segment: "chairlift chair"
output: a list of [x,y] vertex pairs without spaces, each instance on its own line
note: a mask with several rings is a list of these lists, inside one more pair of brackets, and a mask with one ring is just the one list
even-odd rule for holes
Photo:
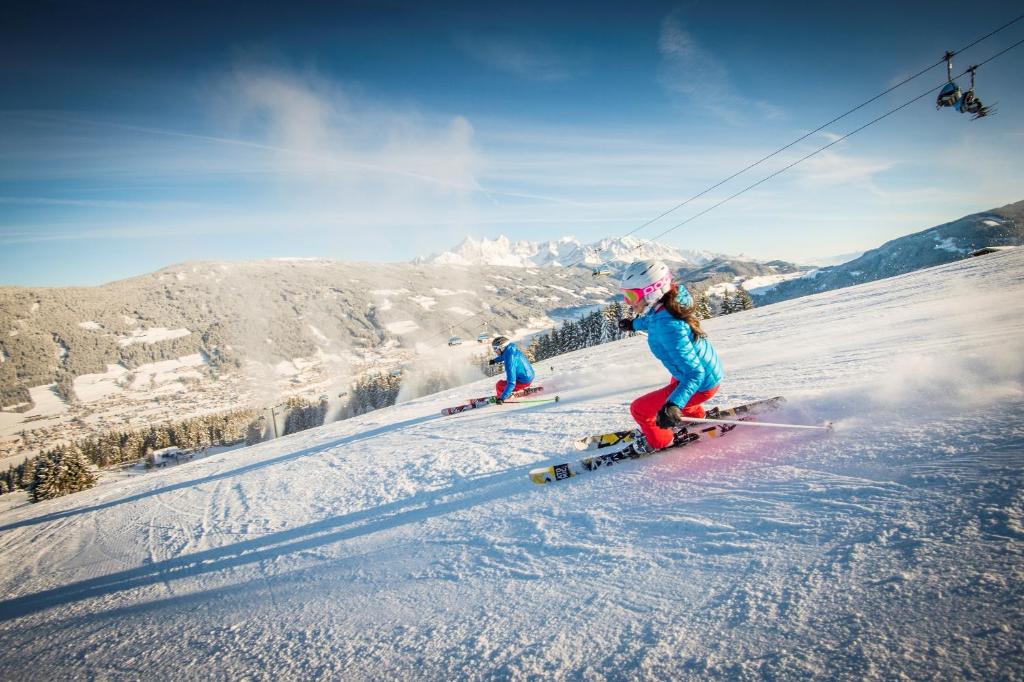
[[975,74],[978,67],[973,66],[968,69],[971,76],[971,84],[970,88],[962,97],[958,103],[956,108],[962,113],[972,114],[974,120],[994,113],[993,109],[984,105],[974,92],[975,80]]
[[958,105],[962,98],[962,92],[958,84],[952,80],[952,62],[953,52],[947,51],[944,56],[947,64],[947,76],[948,82],[944,85],[937,98],[936,103],[936,108],[949,107],[954,107]]

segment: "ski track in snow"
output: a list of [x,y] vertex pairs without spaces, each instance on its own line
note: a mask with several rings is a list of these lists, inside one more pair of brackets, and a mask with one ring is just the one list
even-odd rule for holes
[[562,402],[484,408],[442,418],[439,409],[491,391],[490,379],[334,424],[0,514],[0,657],[22,679],[550,679],[1021,679],[1024,675],[1022,586],[1024,535],[1024,389],[1024,254],[1009,251],[712,320],[705,324],[725,362],[727,377],[714,404],[730,404],[781,394],[790,402],[765,421],[836,424],[833,435],[749,429],[549,486],[533,486],[525,474],[538,464],[576,457],[570,442],[582,434],[629,426],[629,400],[667,381],[641,336],[538,363],[538,382]]

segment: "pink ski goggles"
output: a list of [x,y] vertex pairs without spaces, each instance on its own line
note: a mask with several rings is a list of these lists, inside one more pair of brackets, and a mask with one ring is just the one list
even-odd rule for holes
[[643,288],[622,289],[624,298],[628,303],[633,304],[645,299],[647,295],[657,291],[662,291],[671,284],[671,274],[668,274],[659,280]]

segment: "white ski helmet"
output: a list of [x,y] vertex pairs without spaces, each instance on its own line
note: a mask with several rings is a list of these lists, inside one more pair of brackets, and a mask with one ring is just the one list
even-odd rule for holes
[[672,275],[670,269],[660,260],[642,260],[631,263],[624,272],[620,284],[627,302],[635,302],[642,299],[650,306],[658,301],[670,290],[672,283]]

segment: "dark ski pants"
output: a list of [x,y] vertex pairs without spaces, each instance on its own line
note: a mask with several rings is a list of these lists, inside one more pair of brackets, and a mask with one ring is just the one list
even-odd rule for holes
[[[674,436],[672,429],[659,428],[656,424],[656,415],[679,385],[678,380],[672,379],[671,383],[665,387],[644,395],[633,401],[630,408],[631,414],[638,424],[650,445],[657,450],[666,447],[672,443]],[[704,418],[705,411],[701,404],[713,397],[718,389],[718,385],[708,390],[695,393],[683,408],[682,412],[685,417]]]

